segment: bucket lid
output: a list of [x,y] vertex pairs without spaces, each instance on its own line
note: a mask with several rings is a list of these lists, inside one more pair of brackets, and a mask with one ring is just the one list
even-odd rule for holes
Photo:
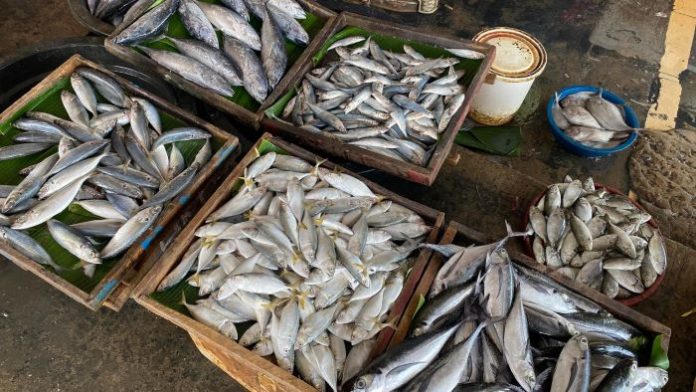
[[537,39],[525,32],[516,29],[505,27],[498,27],[482,31],[472,38],[477,42],[489,44],[496,47],[496,52],[495,59],[491,67],[491,72],[497,75],[516,79],[527,78],[534,78],[543,72],[547,62],[547,57],[546,52],[542,45]]

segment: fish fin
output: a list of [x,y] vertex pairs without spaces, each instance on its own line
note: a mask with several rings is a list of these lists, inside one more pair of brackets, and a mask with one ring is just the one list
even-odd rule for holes
[[199,287],[200,285],[200,271],[198,271],[188,279],[187,278],[187,282],[192,282],[196,284],[190,286]]
[[419,366],[425,364],[427,364],[427,362],[412,362],[414,363],[410,363],[399,366],[394,368],[385,375],[385,379],[387,377],[398,377],[399,374],[407,372],[410,369],[415,366]]
[[322,160],[317,159],[315,163],[314,169],[309,173],[314,176],[318,176],[319,168],[321,165],[327,161],[327,159],[320,159]]
[[179,302],[180,305],[184,305],[184,306],[188,305],[187,300],[186,302],[185,292],[182,291],[182,297],[180,301]]

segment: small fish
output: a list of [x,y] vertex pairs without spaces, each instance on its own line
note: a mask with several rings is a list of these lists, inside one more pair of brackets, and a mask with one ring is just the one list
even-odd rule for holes
[[162,210],[162,206],[158,205],[142,210],[126,221],[101,251],[101,256],[103,260],[117,256],[138,240],[139,237],[152,226]]
[[77,230],[55,219],[51,219],[47,223],[48,230],[55,241],[65,249],[80,260],[92,264],[101,264],[100,252],[94,247],[90,241]]
[[220,47],[217,35],[212,24],[195,1],[191,0],[181,0],[178,9],[180,17],[186,29],[192,37],[216,49]]
[[114,43],[122,45],[129,45],[141,42],[154,37],[161,33],[165,27],[170,17],[175,13],[179,6],[179,0],[166,0],[146,13],[125,29],[114,38]]
[[27,156],[35,154],[43,151],[53,146],[53,143],[24,143],[20,144],[14,144],[4,147],[0,147],[0,161],[9,160],[13,159]]
[[148,56],[157,63],[166,68],[179,75],[183,78],[193,83],[222,95],[230,97],[234,95],[234,92],[223,77],[207,66],[191,58],[178,53],[168,51],[152,49],[144,47],[138,47]]

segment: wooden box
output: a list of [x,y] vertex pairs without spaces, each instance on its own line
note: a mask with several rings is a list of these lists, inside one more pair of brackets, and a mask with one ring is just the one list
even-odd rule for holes
[[[412,29],[408,27],[344,12],[339,15],[323,45],[305,53],[298,63],[291,83],[287,83],[282,90],[274,92],[272,98],[273,105],[266,107],[265,118],[261,121],[264,129],[280,134],[298,143],[334,156],[346,159],[420,184],[431,185],[435,180],[450,151],[455,138],[465,119],[471,105],[472,99],[487,75],[495,55],[495,47],[477,43],[464,39],[438,36]],[[435,58],[446,55],[456,57],[442,48],[467,49],[484,56],[482,60],[462,60],[455,68],[466,69],[466,73],[460,81],[467,84],[464,103],[454,115],[445,131],[441,133],[431,156],[425,167],[405,162],[356,146],[345,143],[327,134],[318,134],[300,128],[286,121],[279,120],[286,103],[295,95],[295,90],[308,72],[327,61],[326,56],[328,47],[335,41],[353,35],[369,35],[384,48],[400,53],[404,44],[408,44],[428,57]]]
[[[528,269],[545,274],[558,283],[569,289],[598,304],[618,319],[622,320],[638,328],[652,337],[661,336],[662,350],[667,354],[671,332],[670,328],[592,289],[566,277],[556,272],[551,272],[524,253],[512,244],[506,247],[513,262]],[[390,343],[390,347],[397,345],[407,337],[410,327],[410,323],[416,314],[420,300],[426,297],[437,273],[447,259],[435,251],[402,317],[395,334]],[[456,244],[464,246],[491,243],[497,240],[489,238],[477,231],[452,220],[447,227],[441,239],[440,244]]]
[[[236,193],[235,186],[240,183],[245,169],[257,156],[253,149],[227,177],[222,185],[179,234],[176,239],[137,286],[133,294],[135,300],[150,311],[184,329],[190,334],[203,353],[245,387],[254,391],[315,391],[310,385],[282,369],[269,360],[259,356],[223,335],[216,330],[197,321],[180,309],[168,306],[154,296],[159,284],[176,265],[195,238],[194,233],[209,215]],[[388,190],[332,163],[326,162],[322,165],[330,169],[343,171],[364,181],[374,192],[409,208],[423,217],[427,224],[433,226],[426,241],[436,241],[440,228],[444,221],[444,214],[399,196]],[[407,302],[426,268],[431,251],[424,249],[418,251],[414,265],[406,280],[399,298],[395,301],[388,319],[399,320]],[[283,151],[311,162],[320,161],[320,157],[271,135],[265,133],[253,148],[262,150],[270,145]],[[373,356],[383,351],[387,347],[394,331],[388,328],[379,333]]]
[[[253,100],[242,87],[234,87],[235,96],[230,98],[217,94],[185,79],[167,69],[132,47],[117,44],[112,40],[128,26],[120,25],[105,41],[105,47],[110,53],[143,69],[152,69],[169,83],[230,115],[238,121],[254,130],[258,129],[262,114],[260,109],[272,102],[273,91],[282,90],[295,78],[291,77],[297,72],[299,60],[305,52],[312,52],[324,42],[335,20],[335,13],[310,0],[297,0],[308,13],[308,18],[302,23],[308,31],[311,40],[306,47],[286,43],[287,47],[293,47],[288,52],[288,68],[284,76],[264,102],[260,104]],[[188,36],[179,19],[177,12],[167,26],[167,33],[177,37]],[[260,24],[254,24],[254,25],[260,33]]]
[[407,12],[412,13],[416,12],[424,14],[431,14],[438,10],[439,0],[346,0],[346,2],[364,5],[370,7],[376,7],[397,12]]
[[[94,279],[76,275],[82,271],[71,271],[56,273],[31,260],[4,243],[0,244],[0,253],[22,268],[33,273],[73,299],[93,310],[99,308],[119,285],[119,299],[110,303],[109,307],[116,310],[122,306],[133,287],[131,283],[134,275],[128,274],[132,267],[144,259],[145,254],[157,245],[156,237],[168,224],[174,221],[190,200],[199,194],[205,184],[211,181],[214,173],[220,166],[232,164],[228,158],[239,153],[238,148],[238,139],[230,134],[176,107],[144,90],[95,63],[75,55],[49,75],[17,101],[0,114],[0,144],[5,145],[12,143],[12,137],[18,130],[12,127],[12,122],[32,110],[47,111],[59,116],[66,116],[60,102],[60,91],[69,84],[69,77],[77,67],[93,68],[110,76],[120,84],[129,95],[146,98],[159,109],[165,126],[187,124],[201,128],[212,134],[211,143],[215,153],[209,162],[200,170],[195,179],[180,195],[166,205],[154,225],[146,232],[116,261],[106,263],[97,268]],[[0,170],[16,170],[37,162],[48,154],[54,152],[55,148],[46,152],[26,157],[20,162],[16,160],[0,162]],[[49,236],[44,226],[38,226],[36,236]],[[93,219],[83,216],[84,220]],[[125,277],[125,285],[121,284]],[[13,178],[18,182],[20,178]]]

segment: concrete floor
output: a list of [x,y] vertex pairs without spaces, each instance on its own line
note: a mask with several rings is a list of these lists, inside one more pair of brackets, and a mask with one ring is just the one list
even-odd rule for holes
[[[503,219],[517,223],[529,200],[547,183],[561,180],[566,173],[576,176],[593,175],[597,180],[627,191],[631,188],[626,166],[630,152],[603,159],[586,159],[568,154],[555,144],[545,123],[543,110],[535,107],[544,104],[555,89],[572,84],[591,84],[604,86],[625,97],[631,97],[632,105],[642,120],[655,97],[658,65],[663,49],[663,39],[671,0],[635,1],[570,0],[564,1],[444,0],[439,11],[432,16],[387,14],[361,7],[348,6],[336,0],[324,0],[326,4],[464,37],[469,37],[485,26],[508,25],[534,33],[544,44],[549,54],[549,65],[530,95],[531,114],[518,120],[523,125],[524,147],[521,158],[502,158],[483,155],[456,146],[454,152],[462,156],[458,164],[446,164],[433,188],[413,186],[376,173],[365,173],[394,190],[445,212],[447,217],[491,234],[504,232]],[[239,391],[243,389],[198,353],[186,333],[130,302],[119,314],[104,310],[92,313],[10,263],[0,260],[0,391],[223,391]],[[670,267],[660,292],[637,309],[672,327],[670,382],[666,391],[690,391],[696,372],[696,316],[681,319],[680,314],[696,306],[696,255],[694,238],[674,236],[668,243]],[[87,34],[70,16],[65,0],[0,0],[4,14],[0,22],[0,61],[13,50],[38,42]],[[680,115],[680,125],[693,128],[696,97],[693,72],[683,76],[684,94]]]

